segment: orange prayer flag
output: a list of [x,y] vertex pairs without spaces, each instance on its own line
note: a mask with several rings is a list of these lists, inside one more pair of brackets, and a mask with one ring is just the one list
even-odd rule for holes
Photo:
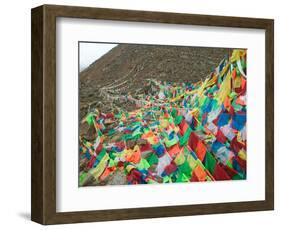
[[206,173],[204,169],[199,165],[197,165],[197,167],[193,170],[192,175],[192,176],[195,180],[196,181],[205,181],[206,179],[207,174]]
[[169,155],[172,157],[181,151],[178,143],[174,145],[169,148],[168,151]]
[[231,103],[229,97],[226,97],[225,101],[224,102],[224,106],[228,111],[231,105]]
[[110,174],[112,170],[111,170],[108,168],[106,168],[104,172],[102,174],[99,179],[102,181],[106,179]]
[[153,132],[151,131],[148,132],[144,134],[142,134],[141,138],[142,136],[142,139],[146,139],[154,136]]
[[206,152],[206,147],[202,141],[199,141],[197,147],[197,155],[198,159],[202,162],[204,159]]
[[132,153],[130,153],[127,155],[126,155],[125,159],[126,157],[126,161],[131,162],[135,164],[139,163],[141,159],[141,152],[138,146],[135,146],[135,147]]
[[245,101],[243,101],[239,96],[236,101],[237,104],[244,106],[246,105]]

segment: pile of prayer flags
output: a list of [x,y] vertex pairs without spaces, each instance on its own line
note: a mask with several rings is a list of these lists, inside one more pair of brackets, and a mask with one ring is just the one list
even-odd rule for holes
[[94,128],[93,138],[89,139],[80,135],[80,177],[79,182],[80,186],[89,185],[105,185],[115,176],[116,172],[121,173],[125,179],[121,184],[141,184],[187,182],[230,180],[240,180],[246,178],[247,143],[246,132],[246,85],[247,81],[246,50],[235,49],[230,57],[225,57],[203,82],[191,83],[186,82],[178,83],[172,83],[153,80],[149,80],[148,84],[151,88],[148,94],[140,94],[134,98],[129,95],[121,96],[115,100],[135,102],[136,109],[130,112],[121,110],[117,112],[106,113],[96,110],[88,114],[82,122],[87,123],[90,128]]

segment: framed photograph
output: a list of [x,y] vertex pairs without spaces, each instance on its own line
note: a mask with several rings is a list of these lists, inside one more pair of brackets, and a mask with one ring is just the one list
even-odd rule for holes
[[248,18],[125,10],[49,5],[32,8],[32,202],[31,219],[42,224],[53,224],[178,216],[268,210],[274,210],[274,20],[268,19]]

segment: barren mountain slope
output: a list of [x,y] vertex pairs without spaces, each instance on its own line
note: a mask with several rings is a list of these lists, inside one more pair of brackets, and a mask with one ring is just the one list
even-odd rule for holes
[[[186,81],[191,82],[195,82],[205,78],[218,63],[232,50],[221,48],[211,48],[172,46],[121,44],[111,50],[91,65],[86,69],[80,73],[80,120],[85,116],[89,108],[97,108],[105,112],[110,109],[109,102],[100,94],[103,87],[110,87],[114,90],[123,95],[130,94],[134,95],[134,93],[141,91],[145,86],[147,79],[155,79],[173,82],[181,82]],[[130,105],[121,105],[127,106],[130,111]]]

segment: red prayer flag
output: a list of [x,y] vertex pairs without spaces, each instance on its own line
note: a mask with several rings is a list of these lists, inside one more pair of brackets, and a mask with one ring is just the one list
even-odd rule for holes
[[225,143],[227,139],[226,138],[222,131],[219,129],[216,135],[217,142],[218,141],[221,143]]
[[167,176],[168,175],[169,175],[177,170],[177,166],[172,160],[171,164],[167,165],[164,170]]
[[99,143],[99,144],[95,151],[97,155],[100,153],[103,148],[103,144],[101,143]]
[[182,137],[188,128],[188,125],[186,121],[183,119],[182,119],[181,123],[179,125],[180,130],[180,134]]
[[236,157],[236,159],[238,163],[243,170],[246,170],[246,161],[240,158],[241,157]]
[[189,147],[195,152],[196,149],[198,144],[199,139],[197,135],[196,136],[195,132],[191,132],[188,142]]
[[229,176],[223,168],[217,163],[215,167],[214,174],[215,175],[213,175],[216,180],[231,180],[230,176]]

